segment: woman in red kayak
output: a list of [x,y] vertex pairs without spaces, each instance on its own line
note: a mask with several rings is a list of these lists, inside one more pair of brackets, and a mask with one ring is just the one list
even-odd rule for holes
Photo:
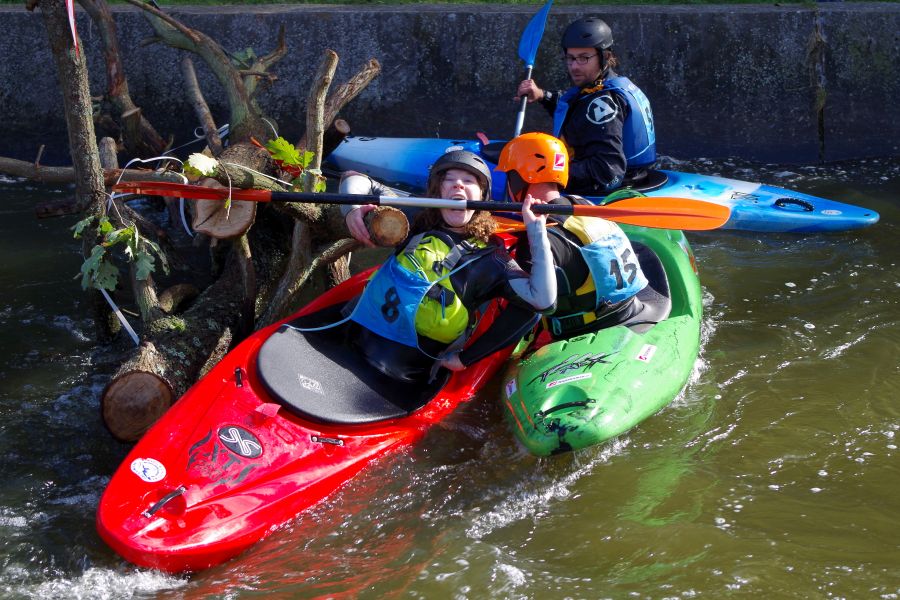
[[[384,373],[399,380],[416,381],[430,376],[436,364],[452,370],[459,370],[504,347],[514,343],[532,328],[538,319],[536,312],[553,311],[556,295],[556,285],[546,228],[546,217],[533,214],[531,206],[539,201],[527,198],[522,207],[522,217],[526,227],[532,264],[530,274],[524,271],[502,246],[490,242],[496,224],[488,212],[459,209],[425,209],[416,216],[409,237],[373,276],[353,310],[351,319],[362,326],[355,343],[369,363]],[[491,185],[491,168],[478,156],[466,150],[447,152],[432,165],[428,181],[428,196],[462,201],[481,200],[489,196]],[[467,348],[463,348],[476,323],[480,306],[497,297],[507,298],[511,304],[494,322],[488,331]],[[354,174],[342,180],[341,191],[365,194],[372,192],[373,182],[366,176]]]

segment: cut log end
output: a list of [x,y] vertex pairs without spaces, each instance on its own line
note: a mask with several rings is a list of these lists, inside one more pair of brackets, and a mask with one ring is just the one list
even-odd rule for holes
[[372,239],[378,246],[389,247],[395,246],[405,239],[409,232],[409,223],[404,213],[398,209],[393,207],[380,206],[366,215],[365,220]]
[[101,400],[101,412],[104,424],[116,439],[126,442],[135,442],[163,415],[174,402],[174,394],[168,384],[156,375],[146,372],[130,372],[111,381],[104,391]]

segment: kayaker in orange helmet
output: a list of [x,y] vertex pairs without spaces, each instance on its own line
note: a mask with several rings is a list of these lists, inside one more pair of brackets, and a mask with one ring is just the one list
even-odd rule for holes
[[[566,338],[630,320],[640,313],[642,306],[638,295],[648,284],[631,243],[617,223],[596,217],[551,217],[559,226],[547,228],[556,272],[558,293],[556,311],[545,320],[548,329],[555,338]],[[566,148],[560,140],[544,133],[528,133],[519,136],[507,143],[501,153],[497,170],[507,173],[507,192],[514,201],[539,199],[551,204],[590,204],[583,198],[572,195],[563,196],[560,192],[566,185],[569,177],[569,160]],[[517,261],[527,268],[530,260],[528,244],[520,244],[516,250]]]
[[585,17],[571,23],[564,31],[561,45],[572,87],[565,91],[542,90],[531,78],[519,83],[516,98],[526,97],[529,102],[540,102],[554,119],[553,135],[563,140],[570,150],[572,162],[567,192],[585,195],[604,195],[623,185],[631,185],[643,179],[656,163],[655,132],[650,102],[641,90],[627,78],[615,73],[618,61],[612,51],[613,39],[611,29],[601,18]]
[[[460,370],[488,355],[516,342],[538,322],[537,312],[552,312],[556,295],[556,286],[546,229],[546,217],[532,213],[531,206],[542,201],[530,197],[522,206],[522,217],[526,226],[531,268],[527,273],[512,259],[503,246],[490,242],[496,224],[487,211],[424,208],[415,218],[408,238],[371,278],[351,317],[362,326],[355,343],[370,364],[386,374],[400,380],[415,380],[429,376],[436,363],[451,370]],[[428,196],[462,201],[481,200],[491,192],[491,170],[482,158],[468,151],[456,150],[444,154],[432,166],[428,180]],[[474,326],[475,316],[482,304],[499,296],[511,302],[486,332],[467,348],[462,348]],[[373,182],[364,175],[354,174],[342,180],[342,192],[366,194],[372,191]]]

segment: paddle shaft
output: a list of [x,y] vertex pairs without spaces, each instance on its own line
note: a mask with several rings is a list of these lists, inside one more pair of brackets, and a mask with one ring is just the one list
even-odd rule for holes
[[[526,95],[523,95],[520,100],[520,105],[516,120],[514,137],[520,136],[519,135],[523,129],[528,97]],[[533,65],[527,65],[524,79],[527,80],[531,79],[533,67]]]
[[[279,192],[275,191],[215,188],[169,182],[129,181],[116,184],[113,189],[119,192],[222,201],[230,199],[263,202],[291,202],[325,204],[352,205],[370,204],[383,206],[437,208],[517,212],[521,210],[521,204],[507,202],[454,200],[450,199],[410,197],[391,197],[358,194]],[[640,226],[670,229],[705,230],[718,228],[728,220],[730,210],[726,207],[698,200],[670,197],[638,197],[621,200],[612,204],[599,206],[589,205],[539,204],[531,206],[534,213],[599,217]]]

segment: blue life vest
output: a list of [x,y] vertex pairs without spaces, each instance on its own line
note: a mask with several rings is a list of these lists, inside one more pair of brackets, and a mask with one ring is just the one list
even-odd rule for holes
[[[623,136],[623,147],[628,169],[632,168],[653,165],[656,161],[655,138],[655,128],[649,100],[643,92],[625,76],[618,76],[604,80],[604,89],[617,92],[625,99],[629,107],[629,113],[624,123]],[[581,88],[573,86],[559,97],[554,114],[554,123],[553,136],[561,138],[561,130],[568,112],[570,102],[580,94]]]
[[[413,270],[402,265],[397,255],[391,256],[376,272],[368,282],[349,318],[376,334],[402,344],[416,348],[427,355],[419,344],[419,334],[423,324],[417,321],[417,314],[428,297],[440,303],[440,314],[453,303],[458,304],[458,299],[448,287],[440,284],[454,273],[473,261],[460,264],[461,259],[478,249],[478,245],[471,242],[454,243],[450,237],[436,232],[429,232],[412,238],[402,252],[406,262]],[[422,265],[415,259],[415,253],[420,244],[434,246],[433,238],[440,240],[447,249],[445,256],[434,264]],[[460,328],[457,322],[450,344],[454,347],[471,329],[467,320]],[[428,329],[448,327],[447,318],[427,325]]]
[[[576,298],[592,295],[594,310],[581,313],[548,317],[551,329],[557,336],[565,330],[560,320],[564,319],[571,324],[571,316],[581,316],[579,326],[595,321],[608,309],[630,299],[648,285],[648,280],[641,269],[636,255],[627,237],[618,225],[608,221],[585,217],[568,217],[562,227],[575,235],[582,244],[577,245],[560,232],[551,227],[548,231],[578,248],[590,272],[590,276],[572,294]],[[560,289],[572,289],[572,282],[565,281]]]

